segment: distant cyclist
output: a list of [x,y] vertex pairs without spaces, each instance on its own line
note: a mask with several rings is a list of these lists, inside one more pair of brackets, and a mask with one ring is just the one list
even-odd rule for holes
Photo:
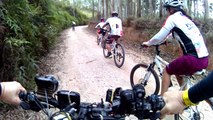
[[167,91],[170,84],[170,79],[171,75],[176,75],[178,81],[181,86],[183,81],[181,75],[191,75],[195,73],[197,71],[204,69],[208,66],[208,56],[209,54],[203,38],[199,30],[196,25],[192,22],[191,17],[188,16],[183,9],[183,1],[179,0],[166,0],[165,4],[164,6],[169,14],[169,15],[164,24],[164,25],[158,33],[148,41],[147,42],[143,42],[143,45],[148,46],[155,45],[164,41],[167,36],[171,33],[172,33],[173,37],[178,41],[182,50],[183,55],[177,58],[167,65],[165,69],[164,69],[162,81],[161,95],[162,95]]
[[106,33],[107,32],[102,29],[102,28],[105,23],[104,18],[102,18],[101,17],[100,22],[94,27],[98,29],[97,34],[99,40],[100,33],[101,34],[102,34],[104,37]]
[[118,40],[118,37],[119,39],[122,35],[122,22],[120,18],[118,17],[118,13],[115,11],[114,10],[111,14],[111,17],[107,19],[104,25],[103,26],[104,29],[107,25],[108,26],[110,27],[110,35],[108,37],[106,47],[108,49],[108,53],[107,56],[109,57],[112,53],[110,52],[111,50],[110,44],[114,41],[112,40]]
[[72,22],[72,29],[74,32],[76,24],[73,20]]

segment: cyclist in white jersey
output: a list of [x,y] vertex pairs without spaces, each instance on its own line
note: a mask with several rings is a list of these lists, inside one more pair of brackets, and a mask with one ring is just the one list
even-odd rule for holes
[[143,42],[143,45],[148,46],[154,45],[163,42],[167,36],[171,33],[172,33],[173,37],[179,42],[180,46],[182,49],[183,55],[177,58],[166,66],[164,70],[162,84],[161,95],[163,95],[167,90],[170,84],[170,76],[175,74],[180,85],[182,84],[182,77],[179,76],[182,75],[191,75],[197,71],[204,69],[208,66],[208,56],[209,54],[207,49],[203,38],[199,30],[188,15],[187,16],[184,10],[183,12],[183,2],[180,0],[166,0],[165,4],[164,6],[170,15],[169,15],[164,24],[164,25],[158,33],[148,41],[147,42]]
[[105,21],[105,23],[103,27],[104,29],[108,24],[110,28],[110,34],[107,40],[106,48],[109,50],[107,51],[109,51],[107,56],[110,56],[111,55],[111,51],[110,53],[111,49],[110,45],[113,41],[114,40],[118,40],[118,37],[119,39],[122,35],[122,22],[120,18],[118,17],[118,13],[114,11],[113,11],[111,15],[113,16],[109,18]]
[[104,36],[106,32],[106,30],[105,32],[102,28],[105,23],[104,18],[99,19],[102,21],[100,22],[94,27],[98,29],[97,33],[98,39],[100,37],[100,33],[101,34]]

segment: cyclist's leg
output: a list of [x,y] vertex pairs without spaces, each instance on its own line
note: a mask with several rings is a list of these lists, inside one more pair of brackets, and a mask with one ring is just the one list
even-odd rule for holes
[[[171,76],[166,70],[165,68],[163,74],[162,80],[163,78],[162,82],[161,95],[163,95],[168,89],[168,88],[172,86],[171,80]],[[180,75],[175,75],[175,76],[177,80],[179,85],[182,85],[184,81],[183,82],[183,77],[179,76]]]
[[[197,71],[198,71],[206,67],[207,67],[208,61],[206,61],[205,57],[204,59],[200,59],[195,57],[191,55],[186,55],[182,56],[176,59],[170,63],[166,66],[166,70],[163,71],[165,71],[163,75],[162,86],[162,90],[161,94],[163,94],[166,90],[167,92],[168,87],[170,82],[168,82],[168,77],[169,79],[170,75],[191,75]],[[182,79],[179,79],[180,81],[177,82],[181,83],[181,80]]]
[[161,95],[163,95],[168,89],[171,81],[170,80],[171,75],[169,75],[166,69],[164,69],[162,79],[162,84],[161,91]]
[[[166,68],[164,69],[162,81],[161,95],[165,94],[163,93],[167,91],[171,82],[170,78],[172,74],[173,75],[187,75],[187,72],[188,74],[190,70],[191,72],[190,67],[192,67],[190,62],[190,58],[189,58],[186,56],[182,56],[178,58],[177,58],[166,66]],[[181,83],[182,82],[178,77],[177,81],[178,79],[178,83]]]
[[111,51],[111,45],[113,41],[113,37],[109,35],[106,41],[106,48],[108,51],[108,55],[106,56],[110,56],[112,54]]
[[178,83],[180,86],[183,85],[184,81],[183,82],[183,77],[179,75],[175,75]]

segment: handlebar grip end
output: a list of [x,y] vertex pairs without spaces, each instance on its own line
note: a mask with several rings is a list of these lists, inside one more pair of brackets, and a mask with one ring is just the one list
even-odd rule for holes
[[22,91],[19,93],[19,97],[22,101],[26,99],[26,93]]

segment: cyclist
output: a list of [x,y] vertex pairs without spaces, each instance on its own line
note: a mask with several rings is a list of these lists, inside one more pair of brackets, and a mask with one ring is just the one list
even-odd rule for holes
[[118,37],[119,39],[122,35],[122,22],[120,18],[118,17],[118,13],[115,11],[114,10],[111,14],[111,17],[107,19],[105,23],[102,28],[106,28],[104,27],[109,26],[110,30],[110,33],[106,41],[107,41],[106,48],[108,49],[108,53],[107,56],[109,57],[112,53],[110,52],[111,50],[110,44],[114,41],[112,40],[118,40]]
[[195,73],[197,71],[204,69],[208,66],[208,56],[209,54],[207,49],[203,38],[199,30],[196,25],[192,22],[191,18],[187,15],[183,9],[183,1],[179,0],[166,0],[165,4],[164,6],[170,15],[169,15],[160,31],[148,41],[147,42],[143,42],[143,45],[148,46],[154,45],[163,42],[167,36],[171,33],[172,33],[173,37],[178,41],[182,49],[183,55],[177,58],[167,65],[165,69],[164,69],[162,81],[161,96],[165,92],[166,92],[170,84],[170,76],[172,75],[176,75],[176,77],[180,85],[181,85],[183,81],[181,75],[191,75]]
[[105,23],[104,18],[101,18],[100,21],[102,21],[98,23],[95,27],[95,28],[99,28],[98,29],[97,35],[99,39],[100,35],[101,33],[103,37],[106,33],[102,28]]
[[166,104],[162,110],[161,109],[161,113],[162,119],[165,115],[170,114],[175,114],[179,113],[184,110],[187,106],[191,106],[194,105],[199,102],[203,100],[205,100],[211,97],[213,97],[213,86],[212,88],[213,82],[213,71],[211,71],[211,73],[205,78],[199,82],[198,83],[187,90],[183,91],[169,91],[164,93],[163,98],[166,103]]
[[22,90],[24,92],[26,91],[21,84],[15,81],[11,82],[1,82],[0,85],[0,100],[6,103],[15,105],[19,105],[21,101],[19,98],[19,94]]
[[74,32],[76,24],[75,21],[72,21],[72,29]]

